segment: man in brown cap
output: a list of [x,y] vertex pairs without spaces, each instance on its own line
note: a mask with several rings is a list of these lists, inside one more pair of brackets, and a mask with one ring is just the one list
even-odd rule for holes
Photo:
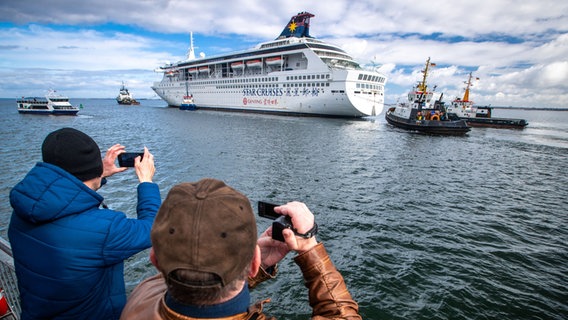
[[294,259],[302,271],[309,296],[313,319],[362,319],[358,314],[358,305],[352,298],[341,275],[331,261],[323,245],[316,240],[317,227],[312,212],[301,202],[292,202],[275,208],[274,211],[291,219],[292,227],[282,230],[284,242],[272,240],[272,227],[268,228],[258,239],[254,213],[247,197],[216,179],[204,179],[194,183],[183,183],[173,187],[160,208],[151,231],[152,247],[149,258],[161,273],[145,280],[134,289],[121,315],[121,319],[268,319],[262,309],[269,299],[250,305],[249,288],[276,275],[276,264],[283,259],[290,250],[298,254]]

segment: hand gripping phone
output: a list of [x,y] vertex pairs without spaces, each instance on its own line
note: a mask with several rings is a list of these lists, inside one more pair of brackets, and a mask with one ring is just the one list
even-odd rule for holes
[[132,153],[127,152],[120,154],[118,157],[118,162],[120,167],[134,167],[134,159],[139,156],[142,158],[144,154],[143,152],[141,153]]
[[258,213],[260,217],[267,218],[273,220],[272,227],[272,239],[279,241],[284,242],[284,238],[282,232],[285,229],[292,229],[293,227],[291,217],[279,214],[274,211],[274,207],[278,206],[278,205],[266,202],[260,201],[258,203]]

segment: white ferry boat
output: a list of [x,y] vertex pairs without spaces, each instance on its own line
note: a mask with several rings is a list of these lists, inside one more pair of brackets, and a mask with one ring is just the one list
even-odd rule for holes
[[315,16],[307,11],[293,16],[278,38],[272,41],[262,43],[249,50],[216,56],[195,58],[192,40],[187,60],[159,67],[156,71],[164,73],[163,78],[160,82],[155,82],[152,89],[171,106],[180,107],[186,92],[186,85],[195,100],[197,109],[302,115],[341,117],[361,117],[381,114],[384,106],[384,88],[387,78],[374,70],[365,70],[349,55],[338,47],[313,38],[309,34],[310,18]]
[[26,114],[35,114],[58,115],[76,115],[80,109],[70,104],[68,97],[57,94],[53,89],[44,97],[23,97],[16,100],[18,111],[19,113]]

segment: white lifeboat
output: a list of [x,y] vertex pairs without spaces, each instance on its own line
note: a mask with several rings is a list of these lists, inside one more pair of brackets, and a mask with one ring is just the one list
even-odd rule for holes
[[270,57],[265,59],[267,65],[273,66],[277,66],[281,65],[282,61],[282,58],[280,57]]
[[202,73],[208,73],[209,71],[209,67],[207,66],[202,66],[204,67],[199,67],[199,72]]
[[242,70],[244,67],[244,63],[242,61],[239,61],[231,63],[231,68],[234,70]]
[[246,62],[247,67],[252,68],[260,68],[262,64],[260,59],[256,59],[254,60],[250,60]]
[[196,68],[192,68],[188,69],[188,71],[190,74],[194,74],[198,73],[198,69]]

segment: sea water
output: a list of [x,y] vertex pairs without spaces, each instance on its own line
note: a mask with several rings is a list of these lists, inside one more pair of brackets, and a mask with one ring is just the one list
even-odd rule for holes
[[[446,137],[417,134],[390,127],[382,115],[357,120],[295,117],[204,111],[184,111],[167,107],[161,100],[141,100],[140,106],[120,106],[113,100],[72,99],[72,103],[84,106],[77,116],[39,116],[18,114],[13,99],[0,100],[0,148],[3,162],[0,183],[0,235],[5,238],[11,211],[8,198],[9,191],[41,158],[41,144],[47,133],[62,127],[74,127],[91,135],[104,151],[114,143],[121,143],[131,152],[141,151],[145,145],[155,155],[156,171],[154,181],[159,184],[163,199],[173,185],[206,177],[219,178],[248,196],[253,206],[260,200],[281,203],[296,200],[305,202],[314,213],[320,227],[318,237],[343,275],[364,319],[566,319],[568,315],[568,158],[568,112],[495,109],[494,117],[526,118],[530,125],[523,130],[474,128],[464,137]],[[265,283],[252,292],[253,300],[272,298],[265,311],[282,319],[307,319],[310,315],[307,292],[291,253],[281,264],[277,279]],[[137,179],[133,169],[112,177],[100,191],[109,207],[135,217]],[[125,265],[128,292],[145,277],[155,274],[146,250],[128,260]],[[271,223],[258,219],[259,233]]]

